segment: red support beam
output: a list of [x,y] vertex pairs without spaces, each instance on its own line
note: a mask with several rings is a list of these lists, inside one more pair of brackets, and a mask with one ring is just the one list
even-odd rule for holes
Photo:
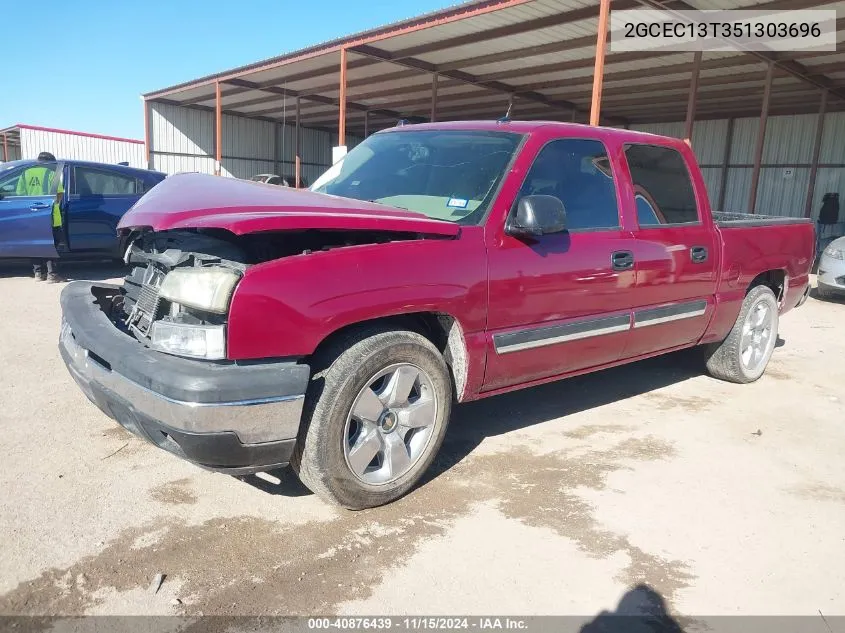
[[339,111],[338,134],[338,145],[341,146],[345,145],[346,129],[346,111],[347,73],[347,61],[348,53],[346,47],[340,49],[340,74],[339,97]]
[[815,187],[824,129],[825,118],[827,109],[828,92],[823,90],[820,105],[817,122],[812,161],[810,172],[808,188],[804,214],[806,218],[810,218],[812,214],[812,204],[815,192]]
[[772,80],[774,68],[774,64],[770,62],[767,67],[763,99],[754,156],[754,164],[748,205],[750,213],[756,213],[756,204],[760,173],[763,154],[771,94]]
[[215,146],[215,175],[220,175],[222,168],[222,110],[221,85],[218,80],[215,85]]
[[700,72],[702,60],[702,51],[696,51],[694,54],[693,68],[691,74],[686,116],[684,140],[687,144],[691,146],[691,142],[694,123]]
[[430,121],[435,123],[437,114],[438,82],[438,78],[439,76],[437,72],[433,72],[432,75],[431,100],[431,108]]
[[722,166],[721,167],[719,196],[718,199],[717,210],[723,211],[726,194],[728,170],[729,166],[735,119],[731,117],[728,121],[728,126],[726,135]]
[[151,140],[150,127],[150,119],[149,114],[150,104],[147,100],[143,100],[144,114],[144,134],[145,156],[145,161],[147,169],[152,169],[151,160],[151,149],[150,144]]
[[365,140],[368,137],[369,133],[369,112],[368,110],[364,112],[364,136]]
[[601,105],[601,98],[603,82],[604,65],[607,42],[608,21],[610,0],[600,0],[600,5],[599,22],[597,32],[597,39],[592,92],[590,116],[590,125],[595,126],[599,125]]
[[4,132],[3,135],[3,158],[4,162],[8,162],[8,151],[7,136]]
[[301,175],[300,136],[300,97],[296,96],[295,125],[295,186],[297,189],[300,187]]

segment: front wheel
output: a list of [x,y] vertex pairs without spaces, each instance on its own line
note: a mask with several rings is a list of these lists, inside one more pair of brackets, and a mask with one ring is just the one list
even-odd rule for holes
[[431,342],[416,332],[404,331],[362,332],[338,343],[333,351],[328,352],[327,366],[314,375],[306,400],[305,413],[292,465],[305,485],[326,500],[350,509],[363,509],[388,503],[407,493],[427,470],[443,441],[451,409],[452,395],[450,376],[443,357]]
[[729,335],[720,343],[710,345],[705,348],[707,370],[712,376],[735,383],[749,383],[757,380],[764,372],[773,352],[777,339],[779,318],[777,301],[772,290],[765,286],[756,286],[749,291],[744,300],[738,317]]

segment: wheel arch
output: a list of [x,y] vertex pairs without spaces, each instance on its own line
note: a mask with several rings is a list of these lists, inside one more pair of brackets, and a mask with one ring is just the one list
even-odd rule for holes
[[448,367],[456,400],[460,402],[464,399],[467,384],[469,363],[467,346],[463,328],[457,318],[450,314],[441,312],[421,311],[384,316],[348,324],[329,333],[318,345],[310,357],[319,359],[345,338],[365,330],[390,329],[403,329],[415,332],[423,336],[433,343],[443,356]]
[[746,295],[754,288],[761,285],[768,287],[772,290],[779,304],[784,300],[788,286],[788,276],[786,270],[779,268],[775,268],[760,273],[753,278],[746,289]]

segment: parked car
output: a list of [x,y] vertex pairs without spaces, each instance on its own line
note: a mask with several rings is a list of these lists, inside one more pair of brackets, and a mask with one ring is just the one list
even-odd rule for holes
[[837,296],[845,298],[845,237],[841,237],[830,242],[822,252],[819,262],[817,278],[817,288],[819,296],[823,298],[832,298]]
[[[250,179],[251,181],[294,188],[296,180],[295,175],[287,175],[281,176],[274,174],[259,174],[254,176]],[[300,183],[299,188],[308,188],[307,180],[300,175]]]
[[[0,169],[0,258],[43,258],[48,259],[99,256],[122,257],[124,253],[117,232],[117,225],[124,213],[148,191],[165,178],[165,174],[117,165],[69,160],[41,163],[31,160],[5,162]],[[63,174],[64,192],[61,205],[67,248],[57,253],[52,231],[52,209],[57,193],[59,181],[55,174]],[[45,167],[47,171],[40,194],[19,187],[19,182],[33,166]]]
[[290,464],[305,484],[322,497],[347,508],[366,508],[396,500],[418,481],[440,448],[454,402],[464,402],[698,345],[711,375],[740,384],[755,381],[764,371],[777,341],[779,317],[806,300],[815,229],[809,220],[711,212],[705,185],[691,149],[679,140],[625,130],[539,122],[466,122],[404,126],[371,135],[315,182],[311,192],[295,192],[200,175],[171,176],[121,220],[120,229],[132,242],[129,259],[134,267],[122,286],[75,281],[63,290],[61,352],[73,378],[94,403],[123,426],[160,447],[210,469],[240,475]]

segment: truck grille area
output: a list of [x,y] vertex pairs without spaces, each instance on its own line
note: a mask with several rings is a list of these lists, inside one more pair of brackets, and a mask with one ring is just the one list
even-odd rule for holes
[[163,279],[166,272],[151,264],[147,267],[135,267],[124,281],[124,309],[126,316],[125,325],[135,334],[145,338],[149,338],[149,331],[153,321],[158,318],[161,305],[160,288]]

